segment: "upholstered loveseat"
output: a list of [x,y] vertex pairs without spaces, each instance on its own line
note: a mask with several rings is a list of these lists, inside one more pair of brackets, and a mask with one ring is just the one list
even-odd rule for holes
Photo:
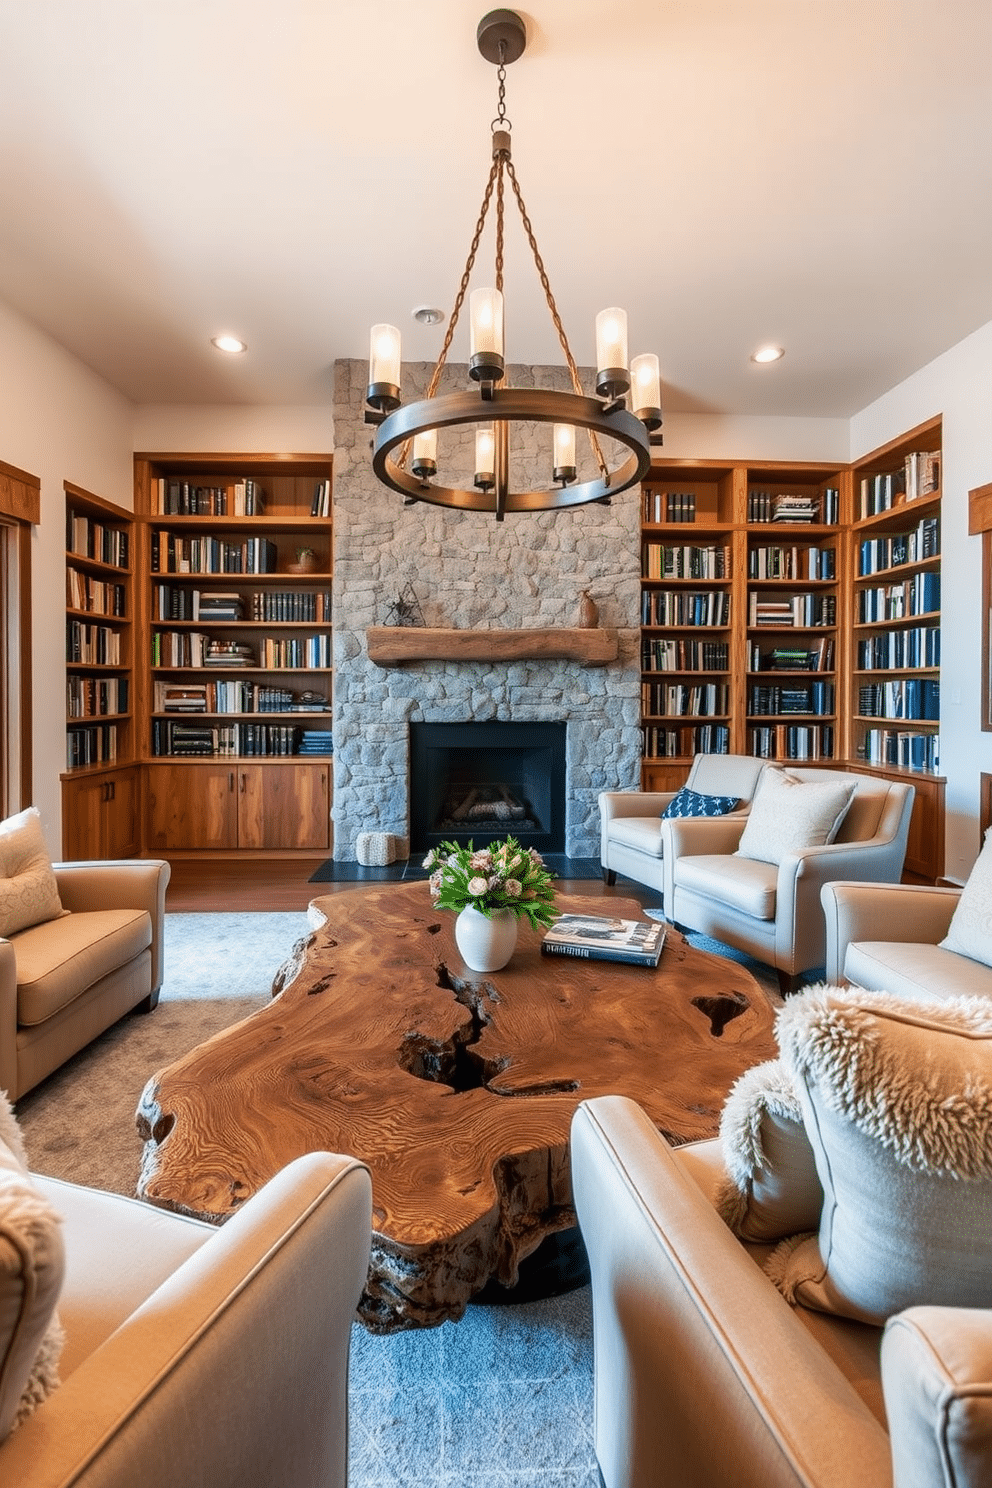
[[633,1102],[619,1096],[594,1099],[577,1108],[570,1140],[575,1201],[592,1271],[595,1368],[595,1444],[605,1488],[639,1488],[646,1483],[723,1488],[983,1488],[992,1478],[992,1010],[982,998],[923,1005],[849,988],[810,988],[788,1002],[777,1019],[782,1058],[745,1074],[728,1099],[719,1140],[672,1148]]

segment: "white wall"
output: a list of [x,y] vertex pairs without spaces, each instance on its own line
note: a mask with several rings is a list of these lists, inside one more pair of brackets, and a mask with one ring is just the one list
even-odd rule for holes
[[968,536],[968,490],[992,481],[992,326],[990,322],[858,414],[851,422],[850,459],[857,459],[939,413],[943,416],[942,530],[941,771],[947,779],[946,875],[958,879],[966,877],[980,846],[978,827],[980,773],[992,771],[992,735],[980,728],[981,646],[981,536]]
[[278,406],[266,407],[232,406],[146,405],[136,409],[133,450],[143,452],[236,452],[302,454],[328,454],[334,447],[333,409],[329,400],[327,406]]

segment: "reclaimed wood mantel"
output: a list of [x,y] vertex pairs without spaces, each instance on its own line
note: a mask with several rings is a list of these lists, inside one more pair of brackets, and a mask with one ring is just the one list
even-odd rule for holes
[[367,629],[368,658],[379,667],[395,667],[406,663],[428,660],[464,662],[486,661],[570,660],[587,667],[603,666],[616,659],[620,649],[616,630],[595,628],[490,629],[475,630],[396,626],[380,626]]

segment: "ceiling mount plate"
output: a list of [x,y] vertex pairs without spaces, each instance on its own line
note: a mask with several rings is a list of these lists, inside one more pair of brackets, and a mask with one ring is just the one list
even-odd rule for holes
[[485,15],[479,23],[477,30],[477,45],[482,56],[491,63],[496,65],[512,63],[522,55],[526,46],[526,31],[524,23],[519,14],[507,9],[497,9]]

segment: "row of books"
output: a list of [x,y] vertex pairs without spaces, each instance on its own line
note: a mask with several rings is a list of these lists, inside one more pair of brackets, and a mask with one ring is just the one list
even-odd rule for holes
[[832,671],[834,658],[834,637],[823,637],[813,646],[784,647],[778,646],[766,651],[756,640],[749,644],[749,670],[753,672],[772,671]]
[[75,513],[68,509],[67,514],[66,548],[69,553],[119,568],[127,569],[129,565],[129,534],[126,529],[116,528],[97,522],[86,516]]
[[70,728],[67,732],[67,769],[72,770],[85,766],[116,761],[118,748],[118,730],[116,724],[101,724]]
[[121,632],[104,625],[91,624],[70,618],[66,625],[66,661],[71,664],[100,664],[114,666],[121,664]]
[[195,757],[230,756],[255,757],[281,757],[332,753],[332,739],[330,731],[309,731],[296,726],[248,723],[216,724],[198,723],[159,718],[152,718],[152,752],[154,756]]
[[712,724],[672,728],[649,724],[642,726],[642,754],[649,758],[690,758],[698,753],[725,754],[729,753],[730,737],[729,727],[723,724]]
[[246,594],[195,589],[184,585],[156,584],[153,588],[153,618],[160,621],[228,621],[249,620],[253,622],[284,623],[321,623],[330,621],[332,610],[330,591],[256,591]]
[[940,714],[940,685],[938,679],[924,678],[906,678],[862,685],[858,691],[858,711],[861,716],[891,719],[910,719],[938,721]]
[[729,664],[729,647],[726,642],[714,641],[649,638],[642,643],[642,671],[726,671]]
[[730,595],[725,591],[716,589],[704,591],[647,590],[642,593],[642,624],[649,626],[680,627],[727,627],[730,622]]
[[244,667],[271,669],[291,668],[316,670],[331,667],[332,638],[327,632],[298,637],[260,637],[256,647],[245,641],[221,640],[207,632],[154,630],[151,637],[151,664],[156,667],[185,668],[213,667],[217,668]]
[[921,615],[935,614],[940,610],[941,602],[940,573],[927,571],[895,584],[858,590],[858,623],[875,623]]
[[752,591],[749,596],[749,626],[755,628],[765,627],[776,628],[813,628],[836,625],[836,597],[832,594],[807,593],[794,595],[787,599],[771,600]]
[[67,696],[67,718],[74,719],[122,714],[127,712],[129,693],[127,678],[92,678],[68,676],[66,680]]
[[858,641],[858,669],[863,670],[937,667],[940,663],[940,626],[919,626],[903,629],[886,631]]
[[642,545],[642,577],[649,579],[673,578],[708,579],[721,579],[729,576],[729,550],[725,545],[713,544],[704,546],[690,545],[667,545],[652,542]]
[[122,584],[95,579],[70,566],[66,570],[66,600],[68,608],[89,613],[122,618],[126,618],[126,587]]
[[761,546],[750,549],[748,555],[748,578],[754,580],[780,579],[787,580],[833,580],[836,576],[836,553],[834,547],[805,546],[794,545],[790,547],[774,546]]
[[870,728],[866,730],[863,745],[859,752],[865,758],[865,763],[931,772],[938,771],[940,756],[939,737],[938,733],[921,733],[908,731]]
[[156,681],[153,687],[153,707],[155,712],[208,713],[317,713],[327,711],[330,706],[325,695],[311,692],[296,693],[289,689],[234,680],[217,680],[203,683],[179,683]]
[[941,451],[914,451],[906,456],[902,468],[890,471],[867,474],[860,481],[860,516],[862,520],[888,510],[904,502],[934,494],[940,489],[941,467]]
[[331,483],[329,479],[324,479],[316,483],[312,500],[310,515],[315,518],[322,517],[329,517],[331,513]]
[[645,487],[643,498],[643,522],[648,523],[659,523],[663,520],[674,523],[692,523],[696,521],[696,492],[664,492]]
[[939,556],[940,549],[939,519],[935,516],[922,519],[915,528],[907,532],[865,539],[859,543],[859,576],[867,576],[906,564],[920,562]]
[[775,725],[754,727],[748,731],[748,752],[756,757],[765,759],[801,761],[812,761],[834,758],[834,728],[829,725]]
[[718,716],[727,714],[729,710],[729,687],[725,684],[715,683],[693,684],[666,684],[643,681],[641,691],[642,714],[655,717],[679,717]]
[[747,502],[747,520],[752,523],[801,523],[806,524],[820,522],[826,525],[836,524],[839,516],[839,489],[830,487],[818,492],[775,493],[759,490],[749,490]]
[[755,685],[750,688],[749,711],[752,715],[780,715],[801,714],[832,715],[834,711],[834,687],[832,683],[821,681],[803,685]]
[[153,573],[197,574],[232,573],[273,573],[277,572],[278,552],[275,544],[268,539],[257,537],[238,542],[225,541],[211,535],[186,537],[162,530],[151,544],[151,568]]
[[264,488],[255,479],[247,478],[225,485],[201,484],[172,477],[153,477],[151,481],[151,505],[153,514],[191,516],[256,516],[264,514],[266,499]]

